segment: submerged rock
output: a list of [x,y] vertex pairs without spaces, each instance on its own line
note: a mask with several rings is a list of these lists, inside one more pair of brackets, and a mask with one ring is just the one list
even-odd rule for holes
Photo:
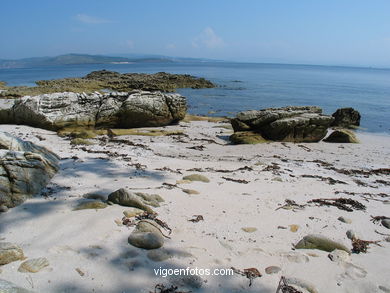
[[322,139],[326,134],[327,129],[334,120],[331,116],[321,114],[323,109],[313,106],[290,106],[281,108],[270,108],[262,110],[255,110],[239,112],[235,118],[230,121],[235,132],[248,131],[252,131],[259,134],[265,139],[277,141],[306,142],[316,142]]
[[331,126],[346,127],[355,127],[360,125],[360,121],[361,117],[360,113],[356,110],[352,108],[348,107],[350,108],[343,108],[337,109],[335,113],[331,115],[336,119],[332,122]]
[[316,249],[331,252],[336,249],[342,250],[351,253],[349,249],[344,245],[340,243],[336,242],[325,237],[320,235],[307,235],[296,244],[295,247],[297,249]]
[[12,262],[25,259],[23,251],[20,247],[14,244],[7,242],[0,242],[0,265],[4,265]]
[[338,143],[359,143],[359,142],[355,135],[352,131],[344,129],[340,129],[332,132],[328,137],[324,139],[325,142]]
[[31,259],[24,262],[19,266],[18,270],[19,272],[28,273],[35,273],[50,265],[47,259],[45,258],[37,258],[35,259]]
[[27,198],[32,196],[38,193],[48,184],[50,180],[59,169],[59,157],[45,148],[20,139],[5,132],[0,132],[0,206],[5,206],[9,208],[19,205]]
[[164,243],[164,239],[163,235],[159,229],[159,225],[151,221],[143,220],[138,222],[137,226],[128,238],[128,243],[136,247],[145,249],[149,250],[152,249],[156,249],[162,247]]

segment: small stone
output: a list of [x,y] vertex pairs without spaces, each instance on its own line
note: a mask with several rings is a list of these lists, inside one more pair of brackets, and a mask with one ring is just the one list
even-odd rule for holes
[[127,210],[123,211],[124,216],[126,216],[128,218],[134,217],[143,213],[144,213],[144,211],[140,209],[136,208],[131,208],[129,209],[125,209]]
[[388,287],[384,287],[386,286],[379,285],[378,287],[381,291],[386,293],[390,293],[390,288]]
[[81,203],[73,209],[74,211],[88,209],[103,209],[107,207],[108,206],[106,203],[99,201],[89,201],[87,202],[83,202]]
[[317,249],[329,252],[331,252],[336,249],[344,250],[345,251],[349,253],[350,253],[350,250],[344,245],[320,235],[307,235],[296,244],[295,247],[297,249]]
[[200,192],[196,191],[197,190],[187,189],[182,189],[182,191],[188,194],[200,194]]
[[75,269],[78,274],[83,277],[85,274],[80,268],[77,268]]
[[281,268],[277,266],[270,266],[266,268],[265,271],[268,274],[276,274],[280,272],[281,270]]
[[255,232],[256,230],[257,232],[257,228],[253,227],[244,227],[242,228],[241,228],[244,232],[251,233]]
[[23,250],[18,246],[14,244],[7,242],[0,242],[0,265],[4,265],[12,262],[25,259],[23,252]]
[[193,181],[187,180],[178,180],[177,179],[176,184],[188,184],[192,182]]
[[275,177],[271,179],[272,181],[283,182],[283,179],[280,177]]
[[346,251],[342,250],[335,249],[335,250],[331,252],[328,256],[331,261],[339,263],[340,262],[347,262],[350,260],[350,256]]
[[341,216],[337,219],[340,221],[347,224],[351,224],[352,222],[352,220],[348,218],[346,218],[342,216]]
[[382,225],[388,229],[390,229],[390,219],[383,219],[381,222]]
[[45,258],[37,258],[35,259],[31,259],[24,262],[20,265],[18,270],[19,272],[28,273],[35,273],[50,265],[47,259]]
[[162,234],[158,227],[158,224],[144,220],[139,222],[134,230],[130,235],[128,239],[129,244],[139,248],[148,249],[146,250],[152,249],[156,249],[162,247],[164,243],[164,239]]
[[181,179],[186,180],[192,181],[196,181],[208,183],[211,181],[205,176],[200,174],[192,174],[190,175],[185,176]]
[[288,226],[290,227],[290,231],[295,233],[296,232],[298,231],[299,227],[299,225],[293,224]]
[[4,205],[0,205],[0,213],[7,212],[8,211],[8,207]]
[[358,237],[356,232],[352,230],[348,230],[346,233],[348,239],[353,240],[353,239],[357,239],[360,237]]

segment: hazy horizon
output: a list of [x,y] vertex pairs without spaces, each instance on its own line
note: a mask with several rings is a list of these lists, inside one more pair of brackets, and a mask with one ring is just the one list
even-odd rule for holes
[[159,55],[187,58],[202,58],[241,62],[350,66],[377,67],[383,68],[390,67],[390,2],[384,0],[364,1],[340,1],[314,2],[309,0],[293,1],[258,1],[250,0],[243,2],[225,0],[188,2],[179,0],[163,1],[154,0],[136,1],[104,1],[100,0],[68,1],[55,1],[43,0],[36,2],[24,0],[3,0],[2,5],[3,14],[0,23],[0,31],[2,38],[0,49],[0,59],[17,59],[33,57],[54,56],[71,53],[113,56],[132,54]]

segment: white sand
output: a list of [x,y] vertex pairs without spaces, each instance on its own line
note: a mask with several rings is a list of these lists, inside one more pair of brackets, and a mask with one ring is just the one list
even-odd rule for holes
[[[248,287],[249,280],[242,276],[224,277],[203,276],[203,288],[192,292],[254,292],[275,293],[281,276],[296,277],[310,282],[321,292],[382,292],[379,286],[390,288],[390,243],[383,241],[382,246],[370,245],[367,253],[352,254],[350,264],[340,264],[330,261],[327,252],[316,250],[292,250],[293,246],[306,234],[320,234],[351,247],[351,242],[346,236],[346,230],[353,229],[363,240],[381,240],[385,238],[374,231],[390,234],[390,230],[369,221],[371,216],[390,216],[390,186],[374,182],[379,179],[390,182],[388,175],[343,175],[312,160],[322,160],[339,169],[364,169],[389,168],[390,137],[360,134],[361,144],[301,143],[272,143],[257,145],[227,145],[227,138],[231,131],[220,127],[222,123],[192,122],[164,128],[184,130],[188,137],[162,137],[128,136],[116,137],[147,145],[151,150],[118,143],[109,143],[105,146],[86,146],[86,149],[103,150],[125,154],[129,160],[100,153],[89,153],[48,131],[24,126],[2,125],[1,129],[49,148],[62,157],[61,169],[50,185],[55,191],[46,198],[38,196],[0,215],[0,239],[21,245],[27,258],[46,257],[51,265],[35,275],[17,272],[20,262],[14,262],[1,267],[0,278],[38,292],[153,292],[157,283],[168,283],[169,279],[155,276],[153,269],[163,268],[256,268],[264,275]],[[166,201],[161,207],[155,209],[159,215],[174,231],[163,247],[173,252],[174,258],[161,262],[154,262],[146,257],[147,251],[130,246],[126,240],[133,228],[117,225],[114,220],[122,218],[125,207],[114,205],[101,210],[88,210],[72,211],[85,193],[95,192],[105,196],[123,186],[135,191],[160,194]],[[287,198],[303,205],[312,198],[350,197],[366,205],[368,210],[348,212],[332,207],[318,207],[313,205],[297,211],[278,209]],[[210,183],[194,182],[178,186],[199,191],[198,195],[185,194],[180,188],[168,189],[163,183],[174,184],[184,176],[193,173],[203,174],[210,179]],[[305,174],[328,177],[348,183],[332,185],[317,178],[301,178]],[[385,193],[387,198],[363,199],[362,195],[347,195],[343,191],[376,194]],[[281,267],[281,271],[273,275],[265,274],[264,269],[271,265]],[[203,215],[204,221],[194,223],[187,221],[194,215]],[[227,181],[221,177],[248,180],[248,184]],[[263,171],[273,163],[279,164],[280,170]],[[236,170],[246,166],[254,169],[224,173],[217,170]],[[247,234],[241,227],[256,227],[257,231]],[[342,223],[337,219],[341,216],[351,219],[351,224]],[[291,232],[288,227],[293,224],[299,225],[298,232]],[[205,147],[203,151],[186,148],[200,145]],[[356,178],[369,185],[365,187],[357,185]],[[205,172],[186,171],[192,168],[202,168]],[[144,170],[135,168],[136,162],[145,166]],[[166,167],[176,172],[155,170]],[[214,140],[218,144],[207,141],[194,139]],[[36,135],[46,138],[41,142]],[[81,277],[76,268],[84,272]]]

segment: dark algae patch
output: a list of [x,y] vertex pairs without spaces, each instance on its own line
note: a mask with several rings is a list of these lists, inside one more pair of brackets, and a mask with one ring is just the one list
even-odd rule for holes
[[79,93],[83,92],[90,93],[96,91],[118,91],[127,92],[135,89],[140,90],[154,91],[173,92],[178,88],[212,88],[216,86],[213,83],[203,78],[200,78],[185,74],[173,74],[162,72],[153,74],[133,73],[126,73],[122,74],[114,71],[101,70],[92,72],[83,77],[77,78],[65,78],[61,79],[36,81],[37,86],[32,87],[22,86],[8,86],[3,82],[0,81],[0,89],[6,90],[0,93],[0,97],[5,98],[16,98],[28,95],[32,96],[57,92],[74,92]]

